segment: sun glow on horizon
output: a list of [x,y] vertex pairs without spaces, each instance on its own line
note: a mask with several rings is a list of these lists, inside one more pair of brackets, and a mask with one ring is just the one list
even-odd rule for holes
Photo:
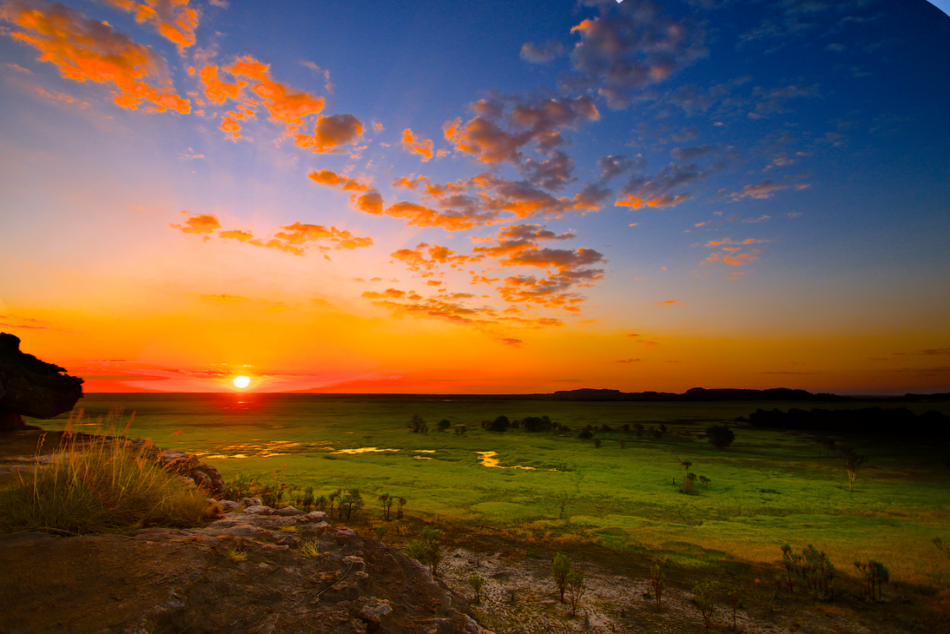
[[249,386],[250,382],[250,378],[242,375],[234,378],[232,382],[238,388],[243,389]]

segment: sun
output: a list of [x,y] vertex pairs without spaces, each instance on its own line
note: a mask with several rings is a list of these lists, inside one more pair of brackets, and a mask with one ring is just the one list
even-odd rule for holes
[[250,383],[250,378],[246,376],[238,376],[233,379],[233,384],[237,387],[242,389],[247,387]]

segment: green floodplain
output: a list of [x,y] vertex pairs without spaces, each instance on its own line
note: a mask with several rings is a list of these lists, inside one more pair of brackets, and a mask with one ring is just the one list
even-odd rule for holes
[[[851,494],[844,461],[817,443],[813,433],[756,429],[735,420],[760,409],[906,407],[917,414],[933,409],[950,415],[950,402],[896,404],[860,401],[842,403],[668,402],[583,402],[444,397],[339,396],[299,394],[87,394],[80,403],[89,417],[77,431],[95,432],[95,419],[121,404],[125,423],[134,411],[128,437],[149,438],[158,446],[197,453],[230,480],[241,474],[278,479],[326,495],[340,488],[361,490],[368,501],[363,513],[380,514],[375,496],[384,493],[407,498],[406,513],[444,524],[507,531],[515,538],[556,548],[560,544],[595,543],[618,552],[664,556],[682,566],[701,568],[725,559],[761,563],[779,562],[783,543],[798,550],[810,544],[827,553],[836,567],[847,572],[856,560],[876,559],[890,567],[892,581],[943,585],[950,583],[950,561],[934,548],[933,537],[950,541],[950,472],[945,445],[925,437],[912,441],[881,437],[829,436],[852,446],[868,460],[860,469]],[[545,415],[574,431],[533,433],[514,428],[502,433],[483,430],[480,422],[503,415],[512,420]],[[707,426],[726,423],[735,431],[736,439],[730,448],[717,451],[704,437]],[[684,475],[680,461],[691,462],[690,471],[710,481],[693,495],[682,494],[677,485]],[[622,424],[665,425],[669,430],[661,440],[620,430]],[[602,446],[577,437],[585,425],[613,427],[614,432],[594,432]],[[430,423],[428,433],[412,433],[406,425],[416,413]],[[47,421],[29,420],[51,431],[65,428],[66,415]],[[453,424],[446,432],[436,428],[442,418]],[[457,423],[468,427],[463,436],[455,433]]]

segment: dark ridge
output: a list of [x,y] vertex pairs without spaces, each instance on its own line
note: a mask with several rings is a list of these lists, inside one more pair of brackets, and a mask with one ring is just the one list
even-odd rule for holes
[[906,408],[887,408],[873,407],[869,408],[842,410],[813,409],[809,411],[794,408],[786,412],[777,410],[768,411],[759,409],[749,416],[749,422],[752,426],[762,428],[776,428],[815,432],[856,433],[885,434],[889,436],[914,437],[926,439],[950,437],[950,417],[935,411],[929,411],[918,416]]

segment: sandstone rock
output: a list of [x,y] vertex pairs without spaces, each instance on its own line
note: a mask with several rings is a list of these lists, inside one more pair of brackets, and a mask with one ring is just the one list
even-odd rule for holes
[[292,506],[288,506],[280,509],[277,511],[277,515],[284,516],[292,516],[305,515],[304,511],[302,511]]
[[243,511],[246,508],[243,504],[229,500],[221,500],[217,503],[226,511],[230,511],[239,510]]
[[270,507],[262,505],[256,505],[254,506],[250,506],[245,509],[244,513],[248,514],[257,515],[270,515],[274,510]]
[[21,415],[47,419],[71,410],[82,395],[82,379],[68,375],[65,369],[50,363],[43,362],[32,355],[19,351],[20,339],[12,334],[0,333],[0,431],[25,429]]
[[327,522],[329,519],[326,513],[321,511],[313,511],[300,518],[298,518],[298,522]]
[[377,599],[376,597],[371,597],[369,601],[362,608],[359,613],[361,618],[373,624],[380,625],[384,623],[392,614],[393,610],[389,601]]
[[260,498],[243,498],[238,501],[246,507],[258,506],[262,506],[264,504]]

